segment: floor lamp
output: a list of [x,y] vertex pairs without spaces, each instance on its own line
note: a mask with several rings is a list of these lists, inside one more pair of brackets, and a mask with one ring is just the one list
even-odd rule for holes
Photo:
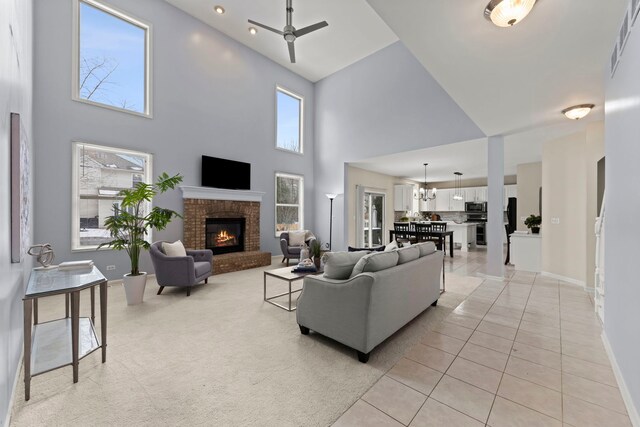
[[329,251],[331,251],[332,245],[332,219],[333,201],[336,197],[338,195],[330,193],[327,193],[326,195],[328,199],[329,197],[330,203],[330,230],[329,247]]

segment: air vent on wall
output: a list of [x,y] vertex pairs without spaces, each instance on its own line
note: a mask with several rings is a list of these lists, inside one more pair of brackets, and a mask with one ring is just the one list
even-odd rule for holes
[[617,42],[613,50],[611,57],[611,74],[612,78],[615,73],[618,63],[618,47]]
[[625,46],[628,39],[630,26],[629,25],[629,10],[625,14],[622,25],[620,29],[618,46],[619,55],[622,55]]
[[631,5],[631,14],[632,20],[634,24],[640,10],[640,0],[632,0]]

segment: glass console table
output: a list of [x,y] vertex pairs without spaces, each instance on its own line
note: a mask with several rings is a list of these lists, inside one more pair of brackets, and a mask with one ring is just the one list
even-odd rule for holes
[[[61,271],[56,268],[32,270],[23,302],[24,306],[24,366],[25,400],[30,400],[30,383],[32,377],[64,366],[73,365],[73,383],[78,382],[78,364],[80,359],[100,348],[102,349],[102,363],[106,363],[107,329],[107,280],[96,266],[81,270]],[[65,294],[66,317],[48,322],[38,323],[38,298]],[[80,291],[89,288],[91,293],[91,318],[79,317]],[[95,318],[95,286],[100,286],[100,320],[101,332],[99,341],[94,328]]]

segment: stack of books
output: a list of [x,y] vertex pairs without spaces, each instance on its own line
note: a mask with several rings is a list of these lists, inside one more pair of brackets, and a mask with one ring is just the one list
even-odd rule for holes
[[62,271],[80,270],[84,270],[91,269],[94,264],[92,260],[81,260],[77,261],[70,261],[59,264],[58,269]]

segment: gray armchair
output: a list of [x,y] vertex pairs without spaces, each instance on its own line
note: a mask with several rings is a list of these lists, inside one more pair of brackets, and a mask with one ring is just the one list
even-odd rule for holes
[[213,254],[211,250],[187,250],[187,256],[183,257],[170,257],[164,254],[162,250],[162,242],[156,242],[151,245],[149,252],[155,271],[157,283],[160,287],[156,295],[161,294],[165,286],[187,287],[187,296],[190,296],[191,288],[202,281],[208,283],[208,277],[213,274]]
[[[289,232],[282,232],[280,235],[280,244],[283,256],[283,264],[286,260],[286,265],[289,266],[289,259],[298,259],[299,261],[301,248],[298,246],[289,246]],[[315,237],[310,237],[304,241],[310,248],[312,242],[316,240]]]

